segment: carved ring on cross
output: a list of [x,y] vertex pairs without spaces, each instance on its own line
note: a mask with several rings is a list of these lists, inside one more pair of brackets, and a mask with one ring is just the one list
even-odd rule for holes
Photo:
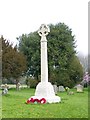
[[42,24],[39,29],[38,32],[38,33],[40,36],[44,36],[48,35],[48,34],[50,31],[49,27],[47,25],[43,24]]

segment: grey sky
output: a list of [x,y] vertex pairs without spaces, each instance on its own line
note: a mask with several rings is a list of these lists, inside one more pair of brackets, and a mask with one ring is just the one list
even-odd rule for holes
[[0,17],[1,15],[0,22],[0,35],[4,35],[5,38],[8,39],[15,44],[17,43],[16,37],[17,37],[24,33],[29,33],[35,31],[39,28],[42,23],[48,24],[53,23],[51,24],[55,24],[59,22],[63,22],[67,25],[72,29],[73,33],[76,37],[75,38],[77,42],[77,51],[79,51],[83,53],[83,54],[87,54],[88,52],[88,0],[49,0],[0,0]]

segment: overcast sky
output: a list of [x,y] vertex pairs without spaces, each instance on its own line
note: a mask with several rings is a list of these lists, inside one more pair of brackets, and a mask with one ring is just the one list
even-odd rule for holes
[[15,44],[18,43],[16,39],[16,37],[18,37],[24,33],[29,33],[38,30],[40,26],[42,23],[49,24],[51,23],[54,24],[61,22],[63,22],[71,28],[75,37],[76,42],[77,41],[76,46],[77,44],[77,51],[79,51],[83,53],[85,56],[88,52],[88,0],[0,0],[0,35],[1,35],[5,36],[3,37],[9,40]]

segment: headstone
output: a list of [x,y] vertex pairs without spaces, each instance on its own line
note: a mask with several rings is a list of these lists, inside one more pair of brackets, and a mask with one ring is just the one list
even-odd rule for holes
[[77,92],[83,92],[83,86],[79,84],[78,86],[77,84]]
[[62,86],[59,86],[59,92],[64,92],[65,90],[66,89]]
[[2,94],[7,94],[8,92],[8,86],[9,85],[5,84],[4,89],[2,92]]
[[54,91],[57,96],[57,94],[58,89],[57,85],[53,85]]
[[19,89],[20,91],[21,84],[18,82],[16,86],[18,91]]
[[69,87],[65,87],[66,92],[69,92],[70,90],[70,88]]
[[50,31],[49,27],[47,25],[43,24],[42,24],[39,29],[38,32],[39,36],[41,36],[41,83],[40,81],[36,87],[35,96],[32,96],[32,98],[40,99],[45,98],[48,103],[53,103],[60,102],[61,101],[60,97],[55,95],[54,89],[52,84],[49,82],[48,81],[48,61],[47,57],[48,59],[47,54],[47,41],[46,37]]

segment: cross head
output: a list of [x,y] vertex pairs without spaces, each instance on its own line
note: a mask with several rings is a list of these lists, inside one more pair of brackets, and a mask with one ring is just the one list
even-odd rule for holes
[[41,37],[44,36],[48,35],[48,34],[50,31],[49,27],[47,25],[43,24],[42,24],[39,29],[38,32],[38,33]]

